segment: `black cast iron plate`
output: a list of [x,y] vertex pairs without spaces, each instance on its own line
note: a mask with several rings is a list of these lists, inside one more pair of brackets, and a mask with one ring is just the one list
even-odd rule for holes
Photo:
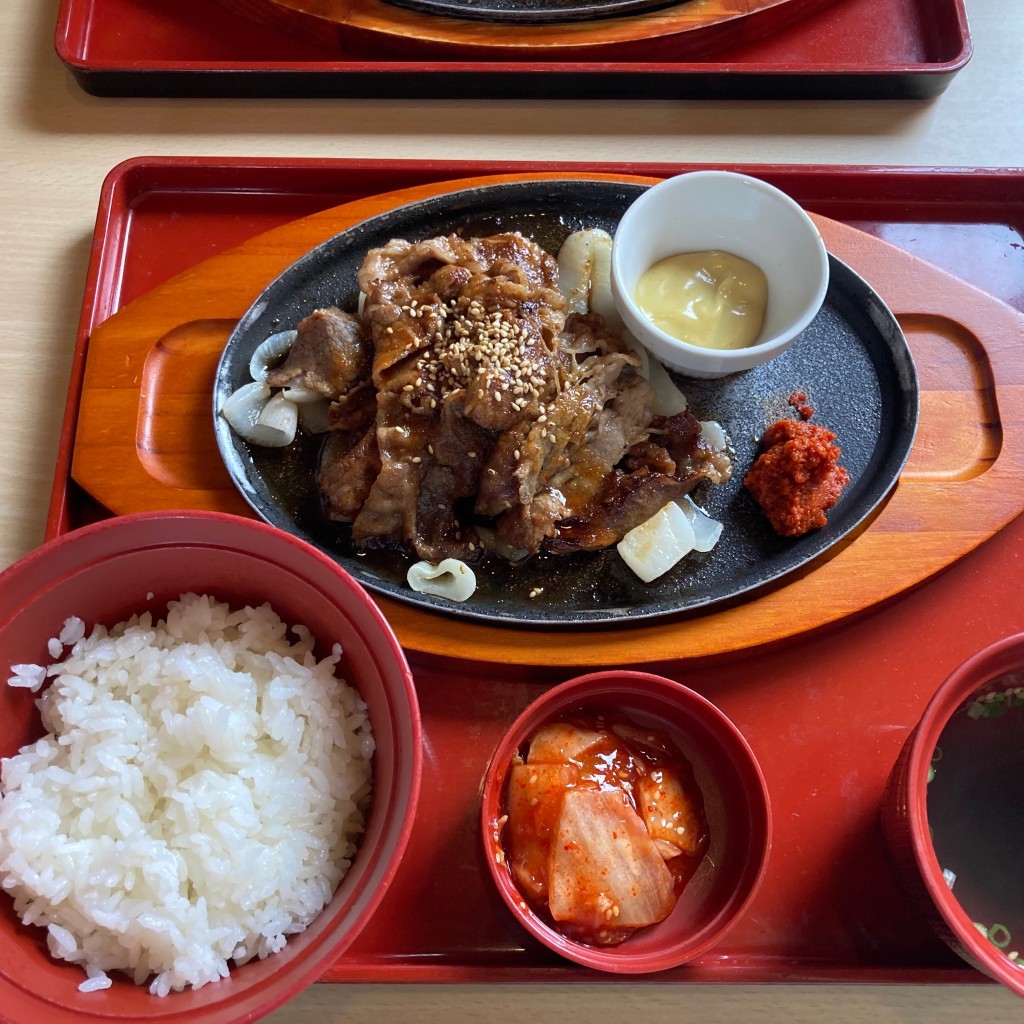
[[[515,568],[495,560],[477,569],[478,590],[462,605],[411,591],[405,581],[411,558],[379,553],[356,553],[347,528],[323,518],[314,474],[319,441],[303,438],[287,449],[252,448],[235,436],[216,411],[230,393],[247,381],[250,353],[271,333],[293,327],[314,308],[331,305],[355,310],[358,294],[356,274],[367,250],[397,236],[417,240],[458,230],[473,236],[518,229],[555,253],[568,233],[585,226],[611,230],[643,187],[615,182],[555,180],[486,186],[435,197],[390,211],[344,231],[302,257],[265,289],[229,337],[216,374],[213,408],[218,445],[232,479],[251,506],[268,522],[303,538],[332,556],[369,590],[424,608],[494,624],[565,627],[623,624],[694,613],[740,601],[795,574],[806,573],[855,537],[892,492],[911,449],[918,417],[919,391],[912,357],[897,322],[870,285],[833,256],[827,301],[812,324],[786,353],[763,366],[713,382],[679,381],[699,419],[717,419],[726,427],[735,450],[733,480],[719,487],[703,484],[692,496],[708,513],[726,524],[722,538],[712,553],[691,555],[650,585],[636,578],[614,550],[565,556],[541,556]],[[777,536],[742,485],[742,477],[757,455],[759,437],[774,420],[795,415],[787,400],[796,391],[804,391],[815,410],[814,421],[836,432],[851,480],[824,528],[794,540]]]

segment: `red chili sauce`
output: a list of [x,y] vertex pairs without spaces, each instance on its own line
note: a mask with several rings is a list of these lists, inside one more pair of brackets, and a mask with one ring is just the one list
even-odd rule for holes
[[842,451],[835,443],[836,435],[822,426],[802,421],[780,420],[766,430],[761,443],[762,451],[744,479],[744,484],[761,507],[776,532],[783,536],[796,537],[826,525],[826,513],[834,507],[849,479],[848,471],[837,463]]
[[579,713],[540,727],[520,752],[511,768],[506,796],[506,819],[501,834],[506,862],[521,892],[555,928],[572,939],[594,945],[616,945],[641,928],[666,918],[706,852],[709,836],[702,797],[689,762],[666,735],[637,725],[620,716]]

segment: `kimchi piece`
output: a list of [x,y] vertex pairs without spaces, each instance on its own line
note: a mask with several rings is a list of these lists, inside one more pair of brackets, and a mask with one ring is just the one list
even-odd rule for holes
[[510,771],[502,839],[506,862],[522,894],[562,933],[575,940],[598,946],[617,945],[639,930],[666,919],[705,854],[709,838],[702,797],[689,762],[664,733],[643,729],[623,718],[581,713],[540,727]]

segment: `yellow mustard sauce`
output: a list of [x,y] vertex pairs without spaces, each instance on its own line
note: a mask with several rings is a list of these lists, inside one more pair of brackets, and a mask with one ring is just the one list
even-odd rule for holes
[[690,344],[713,349],[736,349],[749,346],[756,341],[762,327],[768,296],[767,278],[759,266],[745,259],[724,251],[712,250],[677,254],[658,261],[642,275],[637,285],[636,300],[643,312],[663,331]]

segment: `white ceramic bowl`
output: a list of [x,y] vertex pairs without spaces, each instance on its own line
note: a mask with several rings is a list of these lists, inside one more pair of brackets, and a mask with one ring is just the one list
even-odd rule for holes
[[[612,255],[611,287],[620,315],[633,336],[669,368],[692,377],[715,378],[761,365],[786,350],[815,317],[825,299],[829,275],[828,256],[818,229],[805,211],[788,195],[759,179],[727,171],[695,171],[667,179],[648,189],[628,208],[615,233]],[[709,349],[683,342],[655,326],[634,301],[637,284],[643,273],[656,262],[674,254],[720,249],[753,262],[764,271],[768,284],[768,301],[761,333],[752,346],[729,350]]]

